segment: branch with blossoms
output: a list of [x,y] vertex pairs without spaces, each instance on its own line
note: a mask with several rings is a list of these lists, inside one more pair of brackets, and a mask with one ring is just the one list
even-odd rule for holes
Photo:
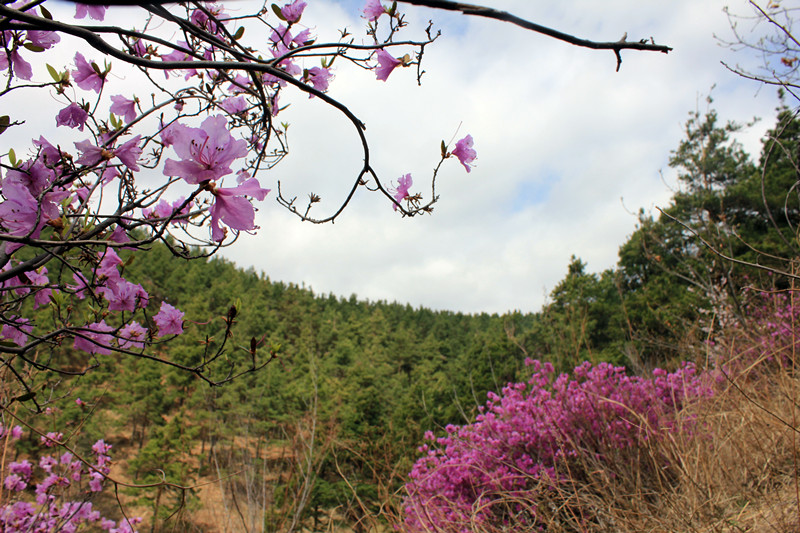
[[[30,400],[40,409],[30,371],[82,374],[98,364],[98,357],[116,353],[171,365],[215,386],[262,367],[277,357],[275,349],[257,354],[258,341],[251,339],[249,350],[231,347],[236,309],[223,318],[223,341],[199,348],[194,365],[181,365],[158,353],[162,343],[183,333],[186,322],[176,302],[155,302],[143,287],[124,278],[130,256],[160,242],[182,259],[205,257],[257,230],[256,207],[271,193],[264,176],[288,155],[289,103],[298,97],[318,99],[348,119],[362,152],[363,166],[344,185],[348,193],[331,214],[318,216],[312,211],[322,198],[312,192],[305,206],[286,192],[286,181],[277,180],[277,202],[304,221],[323,224],[339,217],[360,188],[382,194],[403,217],[430,213],[438,199],[435,182],[446,159],[457,159],[469,173],[476,157],[472,136],[466,135],[451,149],[442,142],[441,157],[432,174],[430,199],[413,190],[414,180],[406,173],[396,183],[377,175],[364,125],[346,104],[329,95],[337,60],[374,72],[376,80],[386,82],[398,68],[414,68],[420,83],[424,50],[440,37],[429,24],[416,39],[401,38],[408,26],[397,5],[368,0],[361,14],[366,23],[366,36],[360,40],[344,29],[333,42],[320,42],[302,22],[306,1],[298,0],[232,16],[219,4],[190,2],[179,5],[142,4],[133,29],[103,23],[110,6],[76,4],[72,17],[51,14],[46,0],[0,4],[0,71],[5,75],[0,97],[9,99],[23,91],[31,101],[34,91],[59,105],[53,112],[56,129],[43,131],[28,149],[18,146],[28,107],[6,106],[0,117],[0,176],[0,362],[17,386],[2,390],[0,406]],[[42,354],[60,351],[82,353],[86,364],[79,370],[61,368]],[[469,15],[490,16],[494,11],[451,2],[405,2],[457,10]],[[70,65],[60,65],[51,51],[73,45],[77,48]],[[649,44],[621,42],[610,48],[666,51]],[[127,83],[120,84],[111,75],[121,69]],[[238,360],[227,355],[245,352]]]

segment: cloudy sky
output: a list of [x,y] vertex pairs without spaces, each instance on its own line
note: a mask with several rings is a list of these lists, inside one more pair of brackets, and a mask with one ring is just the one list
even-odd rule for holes
[[[442,29],[443,37],[426,52],[424,85],[418,88],[412,69],[394,72],[387,83],[375,81],[373,73],[341,69],[329,91],[366,122],[376,169],[385,181],[411,172],[418,190],[428,195],[431,169],[436,164],[440,141],[472,134],[478,154],[477,167],[468,175],[456,161],[447,161],[437,183],[442,196],[432,216],[401,218],[382,197],[362,190],[334,225],[318,226],[302,223],[276,205],[265,201],[259,212],[260,233],[244,237],[224,255],[242,266],[253,266],[275,280],[307,284],[313,291],[472,313],[538,310],[564,273],[572,253],[586,261],[590,270],[598,272],[615,265],[618,247],[635,228],[637,211],[667,204],[675,178],[667,165],[669,154],[680,142],[689,110],[706,108],[705,96],[711,91],[721,118],[742,121],[761,116],[761,122],[740,136],[746,147],[757,154],[760,138],[773,121],[776,93],[731,74],[720,62],[748,63],[751,59],[721,46],[714,36],[731,37],[725,6],[738,13],[750,13],[745,2],[677,0],[654,2],[575,0],[568,2],[532,2],[528,0],[492,0],[485,4],[582,37],[603,41],[650,38],[675,48],[671,54],[627,52],[617,74],[613,54],[577,48],[503,23],[404,6],[411,28],[420,30],[430,18]],[[323,196],[318,216],[336,208],[360,166],[357,141],[343,122],[317,102],[300,99],[284,115],[292,122],[292,154],[266,181],[281,179],[285,195],[303,197],[312,191]],[[359,2],[310,1],[303,21],[323,36],[333,27],[360,28]]]
[[[430,19],[444,35],[425,52],[423,85],[418,87],[413,69],[397,69],[386,83],[375,80],[375,74],[339,63],[329,93],[366,122],[373,166],[385,183],[411,172],[415,185],[411,190],[429,197],[431,172],[438,160],[440,143],[472,134],[478,155],[477,165],[469,175],[455,159],[445,162],[436,184],[441,196],[432,215],[403,219],[384,197],[361,188],[337,223],[320,226],[303,223],[276,203],[273,194],[259,206],[257,235],[244,235],[222,254],[242,267],[262,271],[273,280],[303,284],[317,293],[401,302],[435,309],[468,312],[537,311],[565,272],[571,255],[580,257],[597,273],[616,264],[618,247],[635,228],[637,211],[667,205],[675,179],[666,161],[683,136],[683,126],[691,109],[705,109],[705,97],[711,91],[721,118],[745,122],[757,116],[763,119],[740,137],[747,148],[757,154],[761,135],[773,122],[777,93],[731,74],[720,62],[754,64],[747,55],[721,46],[715,36],[731,38],[725,4],[735,13],[751,13],[744,0],[603,1],[535,2],[527,0],[487,0],[484,4],[578,36],[600,41],[616,41],[627,31],[628,40],[650,39],[675,48],[670,54],[628,51],[617,74],[614,53],[577,48],[500,22],[401,5],[409,25],[405,36],[418,39]],[[303,199],[312,191],[324,200],[314,208],[317,217],[333,213],[347,193],[361,164],[358,140],[347,122],[317,99],[282,97],[281,104],[292,103],[279,117],[290,124],[290,157],[260,177],[263,186],[273,188],[280,179],[285,196]],[[311,0],[302,21],[322,40],[335,40],[341,27],[363,36],[362,0]],[[247,12],[248,0],[230,4]],[[131,17],[125,8],[110,17]],[[64,50],[66,64],[74,50]]]

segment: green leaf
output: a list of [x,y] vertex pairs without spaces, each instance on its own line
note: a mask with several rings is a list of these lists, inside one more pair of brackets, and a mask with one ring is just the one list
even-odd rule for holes
[[13,149],[9,149],[8,155],[11,166],[16,167],[17,165],[17,161],[15,153]]
[[49,20],[53,20],[53,17],[51,13],[43,6],[38,6],[40,7],[40,11],[43,17]]
[[245,30],[244,26],[241,26],[236,32],[234,36],[233,37],[234,40],[238,40],[241,39],[244,34]]
[[7,115],[2,115],[4,116],[0,116],[0,134],[2,134],[8,127],[10,123],[10,117]]
[[397,3],[398,2],[394,1],[388,13],[390,17],[393,17],[395,14],[397,10]]
[[56,82],[61,82],[61,76],[56,69],[49,64],[46,64],[47,69],[51,76],[54,80]]
[[286,20],[277,4],[272,4],[271,7],[273,11],[278,18],[283,21],[287,21]]
[[41,52],[45,50],[45,48],[33,44],[29,42],[25,42],[24,44],[23,42],[23,47],[33,52]]
[[444,140],[442,140],[441,143],[441,150],[442,158],[446,158],[447,154],[447,147]]
[[103,75],[101,69],[100,71],[100,67],[94,62],[91,62],[91,66],[93,69],[98,75],[98,76],[102,76]]

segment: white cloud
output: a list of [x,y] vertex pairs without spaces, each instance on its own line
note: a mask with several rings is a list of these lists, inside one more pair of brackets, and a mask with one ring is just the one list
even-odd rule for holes
[[[670,194],[659,173],[663,168],[667,181],[673,179],[667,165],[670,150],[678,146],[686,117],[715,83],[714,97],[722,119],[745,121],[757,114],[766,120],[743,137],[749,150],[757,154],[759,138],[772,121],[777,101],[773,92],[730,74],[719,62],[744,60],[718,45],[713,34],[727,35],[727,22],[721,0],[652,2],[577,0],[570,2],[532,2],[528,0],[500,0],[486,3],[551,27],[594,40],[618,40],[625,31],[630,41],[650,37],[675,49],[669,54],[624,51],[621,71],[616,73],[614,53],[574,47],[503,23],[404,5],[412,36],[418,36],[430,17],[441,26],[445,35],[426,50],[424,84],[418,88],[412,69],[397,69],[386,83],[375,81],[374,74],[339,63],[330,92],[366,122],[373,164],[385,184],[410,171],[414,175],[415,188],[429,198],[428,176],[437,161],[440,140],[472,133],[478,153],[477,167],[468,175],[456,161],[446,161],[437,183],[441,198],[432,216],[402,219],[384,198],[360,188],[350,206],[334,225],[306,225],[268,199],[258,207],[259,234],[245,235],[223,254],[243,267],[254,266],[274,279],[306,284],[319,293],[406,302],[412,305],[469,312],[536,311],[565,272],[571,254],[579,255],[595,272],[614,265],[618,247],[634,229],[636,210],[666,204]],[[279,118],[290,121],[290,156],[261,180],[272,189],[280,178],[285,195],[303,198],[312,191],[324,199],[314,210],[330,214],[346,195],[362,162],[353,127],[320,101],[297,96]],[[330,40],[344,26],[361,36],[360,2],[310,1],[303,21]],[[747,10],[746,2],[738,1],[730,9]],[[245,38],[257,40],[258,35],[248,30]]]
[[[300,223],[271,206],[263,206],[260,235],[243,239],[226,254],[242,265],[253,265],[276,279],[306,283],[317,291],[469,312],[534,311],[563,276],[571,253],[580,256],[596,271],[613,266],[619,246],[637,222],[631,211],[665,204],[671,196],[658,171],[672,179],[666,162],[682,137],[682,123],[712,86],[721,117],[744,121],[757,114],[767,119],[746,138],[748,148],[757,152],[759,137],[770,124],[776,101],[772,92],[763,90],[756,99],[757,86],[731,75],[719,62],[731,53],[718,45],[713,34],[725,34],[728,23],[720,2],[674,1],[667,3],[594,2],[545,3],[509,0],[491,5],[574,34],[598,40],[616,40],[627,30],[629,40],[651,37],[675,48],[669,55],[635,52],[624,53],[621,71],[616,74],[614,54],[573,47],[499,22],[405,7],[413,26],[430,18],[444,21],[444,36],[426,52],[423,87],[416,87],[411,71],[395,71],[387,84],[374,81],[371,73],[340,71],[331,92],[366,121],[376,166],[385,181],[410,171],[419,185],[435,163],[439,140],[449,140],[461,122],[460,134],[472,133],[479,154],[478,165],[469,175],[456,163],[448,164],[439,179],[441,198],[432,217],[402,220],[384,200],[363,190],[336,224],[322,228]],[[295,134],[309,144],[276,171],[299,189],[310,173],[323,179],[313,182],[314,192],[344,190],[361,162],[347,146],[354,141],[325,121],[312,133],[298,127]],[[307,14],[319,21],[346,20],[330,3],[312,3]],[[297,106],[290,115],[314,124],[317,111]]]

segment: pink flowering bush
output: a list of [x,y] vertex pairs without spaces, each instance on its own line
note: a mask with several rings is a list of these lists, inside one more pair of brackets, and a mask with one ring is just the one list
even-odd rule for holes
[[[55,449],[54,453],[40,456],[38,460],[24,459],[6,463],[2,472],[4,494],[0,506],[0,531],[7,533],[18,533],[34,531],[43,533],[90,531],[106,531],[110,533],[133,533],[141,518],[132,517],[118,521],[105,517],[93,507],[92,499],[104,490],[111,463],[109,454],[111,446],[100,440],[93,445],[90,459],[85,462],[68,451]],[[0,442],[11,448],[21,437],[22,431],[19,425],[10,430],[0,424]],[[41,446],[52,449],[63,437],[59,434],[51,433],[41,439]],[[14,456],[7,452],[6,457]]]
[[532,530],[546,523],[553,510],[546,502],[584,480],[589,471],[603,470],[611,478],[618,472],[668,468],[668,458],[657,458],[662,464],[653,466],[645,449],[677,432],[693,431],[691,421],[678,423],[676,415],[688,402],[711,395],[712,391],[693,365],[688,363],[672,374],[657,368],[649,378],[628,376],[623,368],[604,363],[594,366],[587,362],[575,368],[573,375],[562,374],[556,377],[552,364],[529,360],[533,373],[527,383],[510,383],[499,395],[492,393],[474,423],[459,427],[448,425],[445,436],[436,438],[429,431],[425,436],[430,442],[419,449],[424,455],[415,463],[405,487],[408,494],[404,502],[405,528],[409,531],[483,531],[508,527],[512,530]]

